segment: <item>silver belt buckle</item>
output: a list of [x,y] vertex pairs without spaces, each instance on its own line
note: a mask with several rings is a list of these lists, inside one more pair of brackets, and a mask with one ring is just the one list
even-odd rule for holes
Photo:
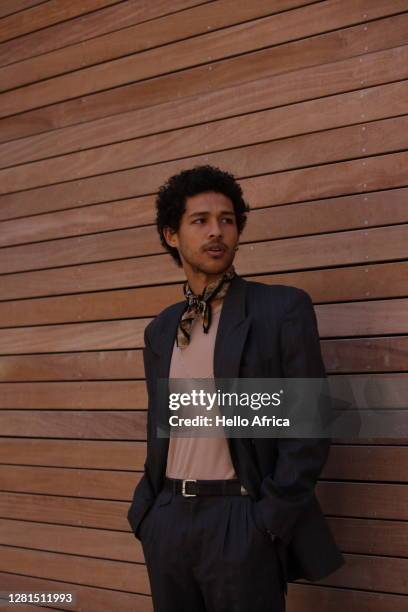
[[240,488],[241,495],[248,495],[248,491],[246,489],[242,484]]
[[185,487],[187,482],[197,482],[197,480],[191,479],[183,479],[182,484],[182,495],[185,497],[197,496],[197,494],[192,494],[186,493]]

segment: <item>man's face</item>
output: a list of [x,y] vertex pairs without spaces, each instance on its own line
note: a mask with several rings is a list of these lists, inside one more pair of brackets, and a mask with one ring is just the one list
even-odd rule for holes
[[235,248],[239,238],[234,209],[232,201],[223,194],[215,192],[205,192],[186,199],[186,209],[182,217],[179,229],[176,233],[166,232],[165,237],[169,244],[177,248],[185,270],[189,269],[194,273],[200,272],[209,275],[219,275],[229,268],[233,261],[235,254]]

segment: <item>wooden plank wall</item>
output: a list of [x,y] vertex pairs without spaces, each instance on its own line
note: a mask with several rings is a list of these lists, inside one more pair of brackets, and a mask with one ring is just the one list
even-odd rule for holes
[[[82,611],[152,612],[148,580],[141,547],[130,532],[126,512],[145,457],[146,396],[141,352],[144,327],[163,307],[181,298],[182,273],[161,249],[154,225],[154,192],[167,177],[181,169],[209,162],[235,173],[253,209],[236,261],[238,271],[247,278],[297,285],[309,291],[315,304],[326,366],[330,375],[368,373],[374,378],[386,373],[406,374],[408,342],[408,206],[408,0],[222,0],[212,1],[188,0],[72,0],[3,0],[0,7],[0,437],[0,590],[74,590]],[[300,581],[289,586],[288,612],[309,612],[318,604],[321,611],[403,612],[408,602],[408,533],[407,440],[337,440],[317,489],[320,500],[348,564],[317,585]]]

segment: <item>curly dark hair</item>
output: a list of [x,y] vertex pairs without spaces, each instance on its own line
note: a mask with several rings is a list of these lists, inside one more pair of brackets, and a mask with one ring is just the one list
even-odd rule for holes
[[241,187],[232,174],[210,165],[201,165],[181,172],[172,176],[160,187],[155,201],[156,209],[156,224],[162,245],[172,256],[180,268],[182,264],[177,248],[169,246],[164,237],[163,230],[166,226],[177,232],[179,228],[182,216],[185,211],[186,199],[203,192],[215,192],[222,193],[232,201],[235,214],[238,233],[241,234],[245,226],[247,219],[246,214],[250,209],[243,197],[243,193]]

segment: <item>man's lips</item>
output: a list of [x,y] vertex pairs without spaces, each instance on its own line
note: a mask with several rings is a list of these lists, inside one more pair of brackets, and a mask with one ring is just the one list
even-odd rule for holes
[[217,253],[225,252],[226,248],[225,246],[221,245],[211,245],[205,249],[208,250],[206,251]]

